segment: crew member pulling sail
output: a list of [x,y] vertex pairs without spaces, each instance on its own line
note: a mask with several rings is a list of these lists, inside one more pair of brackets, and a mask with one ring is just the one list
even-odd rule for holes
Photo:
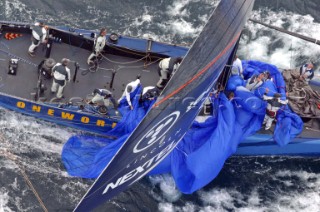
[[273,121],[276,117],[277,112],[280,108],[282,106],[286,105],[288,102],[288,100],[282,100],[280,99],[281,95],[280,93],[275,93],[272,97],[265,95],[267,94],[269,90],[267,89],[266,88],[266,93],[263,95],[263,99],[267,101],[267,105],[266,114],[264,119],[264,123],[266,123],[265,130],[266,130],[270,129]]
[[66,66],[69,64],[70,60],[66,58],[61,59],[61,63],[57,63],[52,69],[52,73],[54,78],[53,81],[51,89],[52,94],[53,93],[57,92],[56,97],[59,98],[63,98],[63,90],[68,80],[69,82],[70,80],[70,69]]
[[93,59],[99,56],[103,50],[106,44],[106,39],[107,29],[103,28],[100,31],[99,35],[94,41],[94,47],[93,51],[90,55],[87,60],[88,65],[91,65]]
[[159,63],[159,67],[158,71],[160,78],[157,84],[157,86],[159,89],[163,89],[166,85],[167,83],[178,68],[179,67],[182,60],[182,58],[181,57],[175,58],[177,57],[169,57],[171,58],[166,58],[161,60]]
[[32,42],[28,50],[28,54],[32,57],[36,56],[35,55],[34,52],[36,48],[41,44],[39,43],[46,43],[47,41],[47,34],[48,26],[44,25],[44,22],[42,21],[40,21],[36,23],[35,22],[34,26],[30,27],[32,28],[32,36],[31,38]]
[[250,90],[251,91],[253,91],[262,85],[264,81],[265,75],[264,73],[260,73],[259,75],[254,75],[249,79],[248,80],[246,86],[246,88]]
[[153,100],[154,98],[158,97],[160,92],[158,88],[153,86],[146,86],[148,87],[144,87],[142,93],[140,100],[143,101],[149,100]]
[[126,101],[130,107],[131,110],[133,110],[133,107],[131,102],[131,98],[133,98],[132,93],[133,95],[136,90],[140,85],[140,76],[138,76],[136,80],[131,82],[128,84],[127,84],[123,94],[119,100],[118,101],[119,104],[121,104],[121,101]]
[[306,80],[304,81],[309,82],[314,76],[314,69],[313,71],[314,66],[313,63],[309,63],[304,65],[300,68],[300,79],[302,80]]

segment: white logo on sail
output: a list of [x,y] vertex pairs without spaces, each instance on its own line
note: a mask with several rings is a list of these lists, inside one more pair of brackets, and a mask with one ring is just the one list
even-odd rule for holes
[[190,111],[192,108],[196,107],[197,104],[202,101],[203,102],[206,97],[207,99],[208,94],[210,91],[211,89],[212,91],[212,86],[210,86],[207,90],[201,93],[195,101],[191,102],[187,108],[186,113]]
[[180,115],[180,111],[176,111],[164,118],[157,124],[144,135],[136,145],[133,150],[134,153],[138,153],[146,149],[151,146],[156,142],[162,138],[170,129],[174,124],[177,120]]

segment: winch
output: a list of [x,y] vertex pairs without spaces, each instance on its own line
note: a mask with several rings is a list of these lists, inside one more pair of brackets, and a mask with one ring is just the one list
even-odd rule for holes
[[16,75],[18,66],[18,59],[12,59],[14,58],[10,59],[9,63],[9,67],[8,74],[12,75]]

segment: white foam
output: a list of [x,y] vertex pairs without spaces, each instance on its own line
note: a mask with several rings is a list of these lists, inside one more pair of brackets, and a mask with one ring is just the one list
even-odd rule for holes
[[159,211],[168,212],[174,212],[176,211],[173,205],[169,203],[159,203],[159,207],[158,205]]
[[[48,161],[52,161],[52,158],[59,160],[64,143],[72,134],[71,129],[61,127],[45,121],[38,120],[34,118],[10,111],[1,108],[2,118],[0,122],[0,132],[2,137],[4,138],[1,143],[1,150],[8,152],[8,155],[4,155],[5,160],[1,161],[7,169],[17,170],[17,164],[8,157],[12,154],[15,155],[22,166],[28,170],[33,170],[47,174],[55,174],[59,176],[61,175],[59,166],[48,166]],[[33,153],[35,158],[23,157],[24,154],[28,155]]]
[[[251,34],[250,39],[246,33],[244,33],[244,37],[241,41],[239,47],[239,54],[243,56],[243,59],[248,59],[259,60],[273,64],[281,68],[293,68],[301,66],[301,63],[306,61],[299,61],[299,57],[303,55],[309,59],[314,60],[319,60],[320,52],[320,46],[311,43],[291,36],[248,21],[245,27],[250,30]],[[291,12],[282,11],[275,12],[267,9],[266,11],[262,12],[262,10],[257,11],[253,11],[253,15],[254,19],[282,28],[285,20],[286,24],[289,24],[288,30],[294,32],[300,33],[300,34],[314,38],[318,37],[320,33],[320,24],[313,21],[315,19],[309,15],[304,15],[294,14]],[[283,47],[274,49],[270,51],[267,47],[280,40],[282,41]],[[268,35],[261,36],[261,31],[268,31]],[[268,17],[266,18],[261,15],[267,13]],[[270,33],[273,37],[271,40]]]
[[149,178],[152,184],[155,185],[159,185],[159,187],[162,193],[162,197],[164,197],[159,199],[161,199],[172,202],[176,201],[181,197],[181,193],[176,186],[174,180],[172,176],[168,174],[162,174],[164,175],[160,175],[150,176]]
[[177,206],[172,205],[174,204],[169,203],[165,203],[161,202],[160,204],[159,202],[159,208],[158,206],[159,211],[168,212],[174,212],[178,211],[183,212],[194,212],[198,211],[198,207],[193,204],[189,203],[186,203],[186,205],[181,207]]
[[[249,194],[243,194],[235,188],[214,188],[208,191],[201,190],[192,195],[197,199],[196,194],[202,203],[197,205],[186,201],[184,206],[177,206],[174,202],[164,201],[164,199],[159,200],[159,211],[200,211],[204,212],[219,211],[261,212],[266,211],[307,211],[305,212],[314,211],[320,211],[320,197],[319,193],[320,183],[320,174],[303,171],[295,171],[286,170],[282,171],[279,171],[272,176],[272,181],[277,182],[272,190],[268,191],[272,187],[264,188],[268,181],[258,183]],[[270,200],[261,196],[266,192],[272,192],[273,198]],[[297,189],[296,188],[292,189],[292,186],[298,186],[295,184],[299,182],[299,186],[303,188],[303,190]],[[155,183],[161,183],[161,178],[155,178]],[[292,181],[293,178],[295,182]]]
[[206,205],[204,209],[206,210],[210,209],[211,210],[224,210],[226,207],[231,209],[234,208],[233,202],[232,204],[233,199],[231,195],[227,190],[223,189],[214,189],[208,192],[207,192],[200,190],[198,193],[199,196],[202,201],[203,201],[204,205]]
[[[320,174],[305,172],[307,171],[294,171],[294,172],[287,170],[283,171],[280,171],[276,173],[276,177],[284,177],[286,178],[297,177],[302,181],[300,182],[304,183],[307,188],[314,189],[320,188]],[[319,199],[320,201],[320,197],[319,195]],[[312,179],[311,181],[309,180]],[[320,208],[320,205],[319,206]]]
[[140,26],[146,22],[149,22],[149,24],[152,20],[153,18],[154,17],[148,14],[144,14],[140,17],[135,18],[134,23],[133,21],[134,26],[138,27],[139,26]]
[[173,5],[168,5],[166,13],[170,16],[185,16],[185,17],[190,15],[190,14],[185,7],[189,4],[189,1],[185,0],[178,0],[173,2]]
[[3,188],[1,188],[0,193],[0,212],[12,212],[12,211],[7,205],[9,201],[9,196],[7,191]]

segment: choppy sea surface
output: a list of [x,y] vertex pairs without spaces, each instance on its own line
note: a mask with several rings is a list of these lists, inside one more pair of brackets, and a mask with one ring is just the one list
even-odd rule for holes
[[[144,178],[129,189],[97,209],[97,211],[257,211],[320,211],[320,158],[256,157],[230,157],[217,178],[207,186],[191,195],[181,194],[176,188],[170,175],[163,175]],[[49,211],[71,211],[94,181],[70,177],[66,172],[61,162],[60,157],[63,145],[70,136],[80,132],[26,116],[0,108],[0,212],[23,211],[42,211],[40,204],[28,185],[23,174],[27,176]],[[201,31],[209,16],[219,1],[207,0],[98,0],[91,1],[80,0],[1,0],[0,5],[0,20],[31,22],[41,19],[52,25],[60,26],[65,25],[76,28],[95,29],[107,27],[109,31],[136,37],[151,37],[156,40],[189,46]],[[289,68],[296,67],[309,60],[314,60],[320,67],[320,47],[253,23],[248,21],[240,43],[238,54],[241,59],[257,59],[274,64],[281,68]],[[297,0],[257,0],[253,11],[252,18],[315,38],[320,40],[320,5],[318,0],[301,1]],[[15,160],[8,154],[7,150],[14,154]]]

